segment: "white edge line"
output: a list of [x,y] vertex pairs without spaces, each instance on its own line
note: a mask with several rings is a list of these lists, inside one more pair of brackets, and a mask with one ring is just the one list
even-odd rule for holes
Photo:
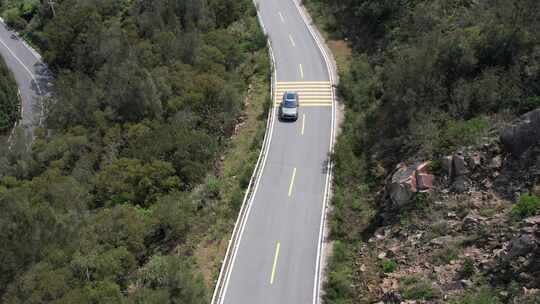
[[315,41],[325,61],[330,82],[332,86],[332,113],[331,134],[329,146],[329,152],[327,168],[326,183],[324,193],[321,216],[318,243],[316,263],[313,292],[313,304],[318,304],[320,300],[321,266],[321,261],[323,253],[323,247],[324,227],[326,214],[326,210],[328,202],[328,196],[330,189],[330,184],[332,175],[333,165],[331,161],[330,154],[332,151],[335,134],[335,92],[334,87],[335,81],[332,67],[325,48],[324,48],[320,39],[309,24],[304,12],[296,0],[292,0],[294,3],[306,26],[312,37]]
[[[13,31],[11,32],[16,35],[18,38],[23,44],[38,61],[42,61],[42,58],[40,54],[32,47],[27,43],[25,39],[20,36],[17,32]],[[4,19],[0,17],[0,23],[2,23],[6,29],[9,29]]]
[[[212,304],[218,303],[222,303],[225,297],[227,291],[228,285],[238,250],[243,234],[245,226],[251,210],[251,204],[256,194],[265,165],[267,156],[272,138],[275,119],[275,107],[272,102],[267,124],[267,131],[263,140],[263,146],[249,184],[245,194],[243,203],[241,208],[230,239],[226,253],[214,291],[211,302]],[[276,86],[276,68],[275,59],[269,38],[267,42],[272,65],[273,69],[272,73],[271,88],[271,97],[273,102],[273,97]],[[257,16],[264,34],[268,33],[257,10]],[[241,226],[238,241],[234,245],[235,233],[239,226]],[[230,265],[227,261],[231,249],[234,244],[232,259]],[[250,188],[253,182],[255,178],[255,187],[252,195],[250,193]],[[220,288],[222,277],[226,275],[224,288]],[[242,211],[247,203],[248,207],[244,217]],[[255,0],[253,5],[257,8]],[[262,164],[261,168],[257,168]],[[262,163],[260,162],[262,156]],[[256,175],[260,172],[258,176]]]
[[[246,215],[243,221],[238,242],[235,247],[232,260],[228,274],[226,279],[224,288],[223,295],[219,303],[223,303],[228,289],[229,280],[232,273],[236,259],[238,250],[240,246],[242,240],[245,227],[251,211],[252,203],[255,199],[260,182],[262,176],[266,165],[266,161],[270,147],[271,142],[275,123],[275,114],[276,108],[272,106],[272,120],[270,128],[269,138],[263,158],[261,172],[256,181],[254,190],[253,194],[249,200],[248,211],[247,209]],[[273,58],[273,52],[272,55]]]
[[[41,111],[39,119],[38,125],[41,125],[44,113],[43,97],[43,93],[39,84],[34,75],[30,70],[22,61],[9,47],[1,38],[0,42],[16,60],[25,70],[29,75],[31,79],[35,84],[38,91],[39,96],[41,99]],[[37,59],[41,61],[40,57],[37,57],[33,52],[31,48],[25,43],[23,39],[21,40],[23,43]],[[0,17],[0,22],[7,28],[7,27],[2,19]],[[21,98],[21,109],[23,108],[24,104],[22,101],[22,96]],[[21,39],[15,32],[14,34]]]
[[[231,238],[218,280],[211,303],[213,304],[217,295],[218,304],[222,304],[226,295],[230,278],[234,265],[243,234],[251,209],[253,200],[255,198],[262,174],[266,165],[266,160],[272,137],[274,126],[276,108],[272,105],[271,121],[268,136],[269,136],[267,146],[261,152],[265,151],[259,175],[255,183],[255,188],[253,194],[247,203],[248,205],[246,214],[242,220],[240,234],[237,242],[234,247],[232,261],[225,270],[225,264],[233,239]],[[315,304],[319,302],[319,286],[321,254],[323,242],[322,241],[330,181],[333,166],[330,160],[327,167],[327,172],[321,217],[316,264],[316,271],[314,280],[313,303]],[[319,48],[325,61],[331,84],[335,84],[331,66],[325,50],[317,36],[309,25],[303,12],[296,1],[293,0],[305,24]],[[333,151],[332,150],[335,134],[335,92],[332,87],[332,112],[331,135],[329,147],[329,152]],[[274,68],[273,72],[272,91],[272,96],[274,95],[276,76],[276,71],[275,60],[270,41],[268,39],[269,50]],[[227,272],[223,290],[218,287],[224,271]],[[265,34],[267,33],[263,22],[257,10],[257,16],[262,29]],[[245,200],[249,194],[249,187],[246,191]],[[241,212],[237,220],[237,224],[241,217]],[[255,169],[252,178],[257,173]],[[237,227],[235,226],[232,237],[234,237],[234,231]],[[255,7],[258,7],[254,0]]]

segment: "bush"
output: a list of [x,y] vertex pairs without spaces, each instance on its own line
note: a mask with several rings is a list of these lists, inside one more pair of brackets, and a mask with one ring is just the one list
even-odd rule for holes
[[397,263],[395,261],[389,260],[383,260],[381,263],[381,267],[384,273],[391,273],[395,271],[397,267]]
[[352,292],[351,251],[347,244],[345,244],[337,240],[334,244],[333,253],[330,259],[328,277],[325,288],[324,302],[330,304],[353,303],[348,300],[352,298]]
[[513,206],[511,213],[514,216],[522,218],[530,216],[535,215],[540,207],[540,197],[526,193],[521,195],[516,205]]
[[21,17],[20,14],[19,10],[15,8],[13,8],[4,12],[3,17],[4,18],[7,25],[12,28],[16,30],[24,30],[28,24],[26,20]]
[[475,271],[475,267],[474,264],[473,259],[469,257],[467,257],[464,261],[462,268],[460,272],[461,276],[464,278],[468,278],[474,275]]
[[3,59],[0,56],[0,133],[5,132],[11,129],[18,119],[20,114],[20,103],[19,98],[17,92],[18,92],[17,85],[10,70],[7,67]]
[[442,132],[441,145],[442,150],[445,151],[453,150],[457,147],[470,145],[474,145],[481,139],[481,135],[486,132],[489,127],[489,123],[487,119],[483,118],[474,118],[466,121],[455,121],[451,120],[447,122],[446,128],[444,132]]
[[223,185],[222,181],[218,178],[212,176],[207,178],[206,183],[206,187],[205,192],[207,197],[214,199],[219,197],[221,193]]
[[540,96],[531,96],[521,101],[517,108],[518,113],[520,114],[528,112],[538,108],[540,108]]

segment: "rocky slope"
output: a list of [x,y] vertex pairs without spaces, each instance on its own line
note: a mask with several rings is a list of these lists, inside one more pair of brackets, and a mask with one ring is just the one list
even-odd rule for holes
[[355,259],[355,276],[361,279],[355,289],[364,289],[377,303],[540,303],[540,200],[540,108],[524,115],[510,125],[496,131],[500,136],[485,139],[482,146],[466,147],[442,159],[410,164],[401,163],[387,178],[385,188],[378,194],[379,211]]

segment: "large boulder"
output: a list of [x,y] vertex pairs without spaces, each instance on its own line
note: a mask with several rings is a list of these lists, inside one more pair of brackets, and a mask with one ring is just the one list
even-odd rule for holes
[[512,123],[509,127],[502,129],[500,137],[503,145],[506,151],[510,152],[513,156],[519,156],[529,148],[539,142],[540,142],[540,108],[523,115]]
[[405,205],[411,200],[415,193],[423,192],[427,192],[431,190],[433,186],[434,176],[428,172],[428,166],[430,162],[424,162],[409,166],[403,163],[398,164],[398,165],[391,176],[391,178],[387,184],[387,192],[394,205],[399,207]]
[[508,247],[508,251],[506,257],[508,259],[513,259],[520,256],[523,256],[531,252],[536,248],[537,244],[536,240],[533,236],[528,234],[525,234],[513,239],[510,243]]
[[447,156],[442,159],[442,165],[445,170],[448,174],[451,179],[455,179],[457,177],[465,175],[469,172],[465,158],[462,152],[458,152],[450,156]]

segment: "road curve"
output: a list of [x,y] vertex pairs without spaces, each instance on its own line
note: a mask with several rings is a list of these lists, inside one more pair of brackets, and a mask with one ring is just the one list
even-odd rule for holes
[[41,124],[43,116],[42,98],[46,95],[49,90],[49,83],[51,74],[39,55],[32,49],[13,31],[9,29],[3,21],[0,21],[0,54],[13,74],[18,85],[22,101],[22,118],[20,123],[28,133],[35,127]]
[[277,84],[276,89],[276,106],[285,90],[299,91],[301,105],[299,119],[292,123],[275,120],[270,127],[270,139],[269,148],[247,212],[245,223],[240,229],[239,241],[232,253],[232,262],[225,278],[223,290],[218,297],[218,304],[285,304],[316,303],[318,295],[318,270],[322,217],[325,207],[325,198],[328,181],[328,155],[333,134],[333,96],[329,70],[322,52],[308,28],[294,0],[257,0],[257,4],[260,18],[268,34],[275,58]]

